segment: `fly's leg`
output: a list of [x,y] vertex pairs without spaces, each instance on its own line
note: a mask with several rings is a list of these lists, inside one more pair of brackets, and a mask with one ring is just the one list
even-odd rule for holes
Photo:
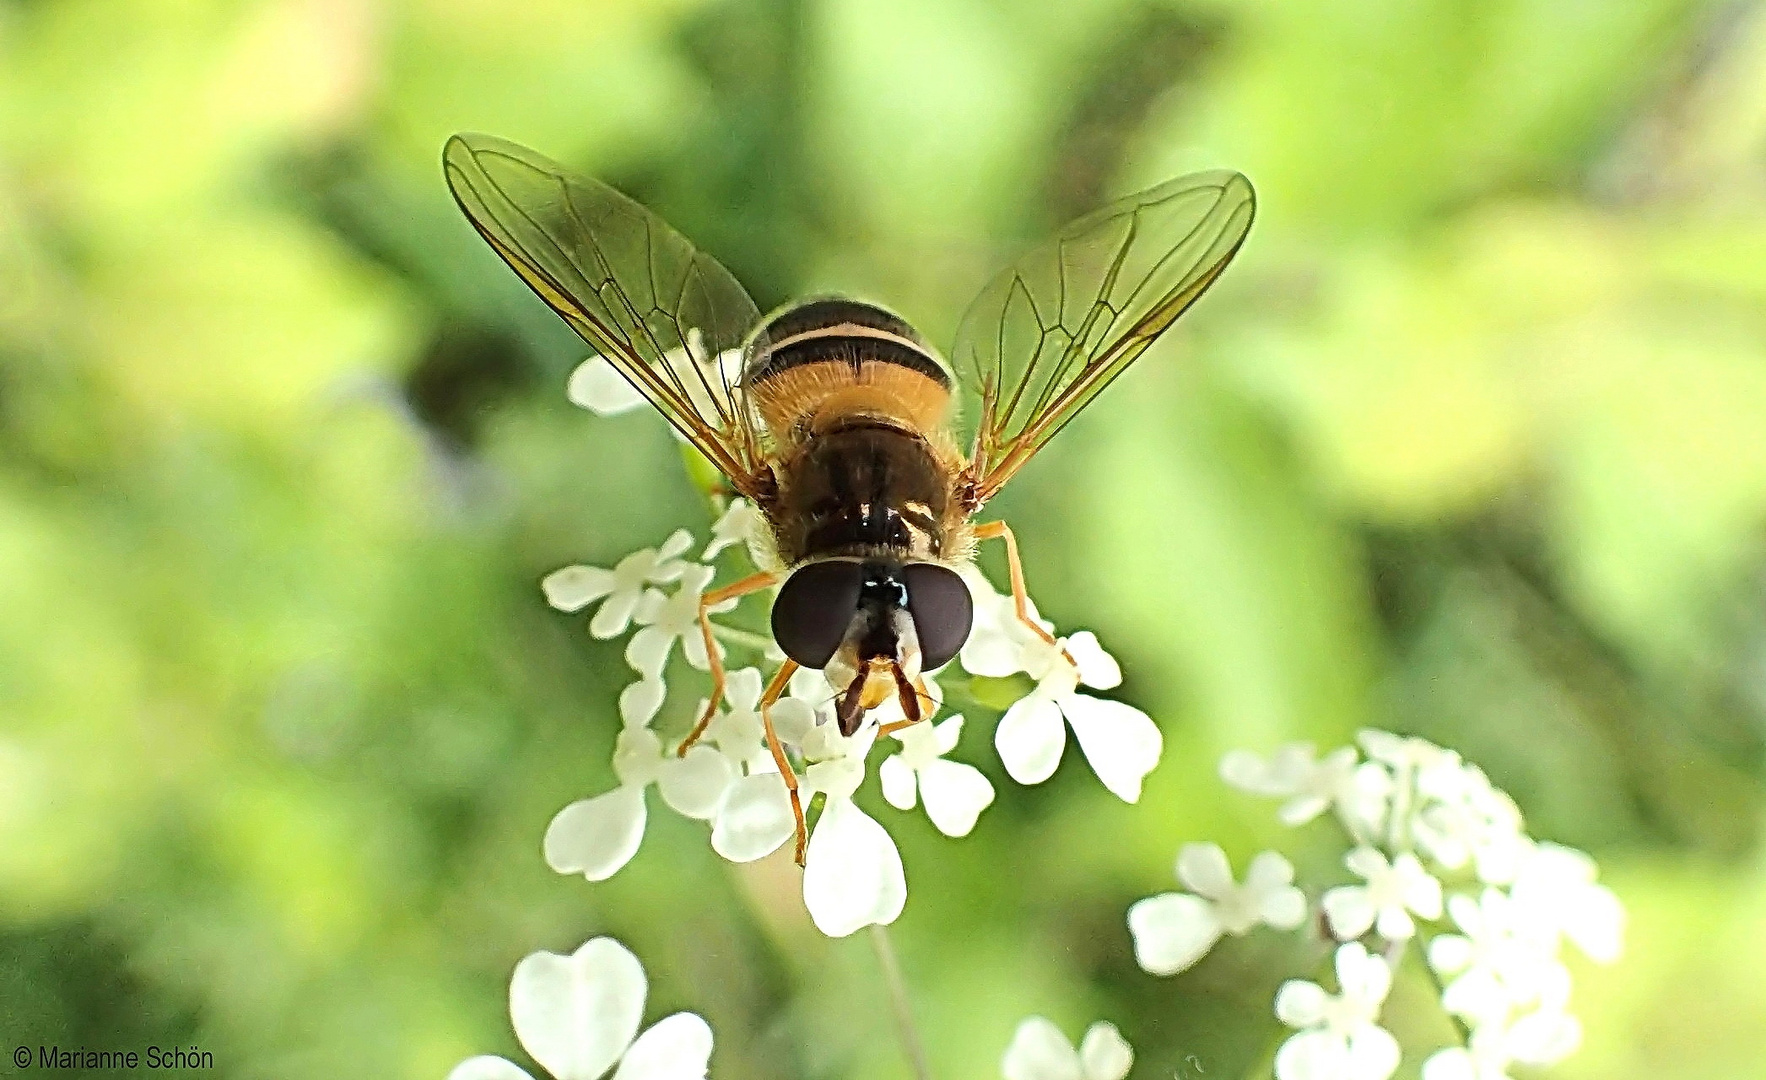
[[799,665],[794,661],[787,659],[766,688],[758,704],[766,741],[786,787],[795,822],[795,837],[794,860],[800,867],[804,865],[808,835],[806,821],[799,791],[798,780],[777,736],[771,720],[771,708],[783,694]]
[[905,719],[879,726],[879,736],[890,735],[927,719],[937,709],[937,703],[926,688],[923,678],[916,678],[910,689],[897,668],[896,674]]
[[715,642],[709,616],[710,609],[726,601],[744,596],[771,586],[779,580],[778,574],[763,572],[755,574],[726,586],[701,595],[697,615],[709,664],[712,681],[711,693],[705,710],[691,731],[678,747],[677,756],[684,756],[701,737],[713,718],[724,697],[726,686],[726,673]]
[[977,540],[1003,539],[1006,547],[1010,582],[1016,616],[1021,623],[1047,644],[1060,648],[1062,655],[1072,664],[1072,657],[1047,630],[1043,629],[1029,614],[1028,599],[1020,557],[1014,534],[1003,520],[984,523],[975,527],[974,535]]

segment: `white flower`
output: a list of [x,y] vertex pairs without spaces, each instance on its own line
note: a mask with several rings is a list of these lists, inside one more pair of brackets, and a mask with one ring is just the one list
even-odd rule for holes
[[734,783],[714,821],[711,842],[714,851],[727,860],[740,863],[756,860],[772,853],[795,833],[795,821],[786,786],[777,771],[756,771]]
[[626,556],[611,570],[591,566],[573,565],[557,570],[542,580],[542,588],[550,605],[561,611],[574,612],[599,600],[601,604],[590,624],[590,634],[599,639],[608,639],[624,633],[638,607],[648,585],[666,584],[681,578],[689,565],[678,558],[692,543],[692,536],[686,529],[674,532],[658,549],[643,549]]
[[[973,675],[996,678],[1004,678],[1030,669],[1026,666],[1028,655],[1046,650],[1047,644],[1017,617],[1013,597],[999,593],[977,567],[970,564],[959,569],[959,573],[969,587],[973,602],[973,620],[970,633],[959,654],[963,669]],[[1038,615],[1034,600],[1027,597],[1027,610],[1033,622],[1052,633],[1054,625]]]
[[[699,415],[709,416],[728,411],[731,407],[726,388],[736,385],[741,373],[742,353],[740,349],[725,350],[714,359],[710,356],[699,328],[689,328],[684,347],[668,350],[666,355],[670,368],[682,374],[680,380]],[[602,357],[594,356],[586,360],[571,373],[567,383],[567,397],[575,404],[603,416],[622,414],[644,404],[645,399],[625,377]],[[696,363],[699,377],[695,377],[684,362],[689,357]],[[714,393],[720,399],[714,409],[711,398]]]
[[1320,901],[1334,935],[1343,941],[1362,936],[1373,926],[1389,941],[1407,940],[1417,932],[1412,913],[1429,920],[1442,917],[1442,889],[1439,881],[1425,870],[1414,855],[1405,851],[1390,863],[1378,850],[1363,846],[1349,851],[1344,864],[1353,872],[1367,880],[1367,884],[1336,887],[1326,892]]
[[631,383],[628,379],[602,357],[595,355],[582,362],[570,373],[566,388],[567,397],[572,403],[603,416],[613,416],[635,409],[646,403],[646,399]]
[[1357,734],[1357,740],[1370,757],[1400,772],[1414,772],[1445,764],[1457,764],[1458,755],[1420,737],[1399,735],[1375,729],[1362,729]]
[[1274,1060],[1277,1080],[1387,1080],[1395,1070],[1402,1054],[1395,1038],[1377,1023],[1380,1009],[1391,987],[1391,973],[1384,960],[1371,954],[1357,941],[1340,946],[1334,957],[1340,992],[1332,996],[1316,983],[1292,979],[1281,986],[1275,1001],[1276,1015],[1283,1023],[1300,1030],[1281,1045]]
[[[515,968],[510,987],[510,1013],[516,1036],[529,1055],[557,1080],[596,1080],[618,1063],[615,1080],[705,1080],[713,1044],[712,1030],[699,1015],[684,1012],[672,1014],[638,1035],[647,989],[646,977],[636,957],[616,940],[603,937],[590,940],[569,957],[542,951],[525,957]],[[448,1080],[532,1080],[527,1072],[508,1060],[493,1055],[470,1058],[450,1072]]]
[[[709,669],[709,662],[698,620],[699,603],[706,587],[715,575],[713,568],[691,564],[680,574],[680,587],[671,597],[648,589],[638,603],[634,615],[641,628],[632,637],[625,652],[627,663],[645,679],[659,680],[675,641],[681,641],[683,654],[689,664],[702,671]],[[738,601],[733,599],[710,608],[712,614],[725,612],[735,607]]]
[[957,714],[936,725],[928,721],[898,730],[894,736],[901,744],[900,752],[887,758],[879,768],[879,777],[885,799],[899,810],[913,810],[918,799],[923,799],[928,817],[941,832],[950,837],[966,836],[972,829],[981,811],[993,802],[995,792],[986,777],[975,767],[942,758],[956,747],[965,718]]
[[1288,799],[1277,812],[1282,823],[1291,827],[1306,824],[1338,802],[1353,802],[1357,756],[1353,747],[1341,747],[1319,760],[1311,743],[1296,743],[1281,747],[1266,761],[1251,751],[1234,749],[1222,758],[1219,771],[1222,781],[1253,794]]
[[1560,1009],[1569,996],[1570,974],[1556,956],[1557,938],[1554,926],[1542,925],[1503,891],[1488,887],[1477,901],[1465,895],[1451,896],[1446,910],[1463,933],[1436,935],[1429,943],[1427,959],[1437,973],[1448,978],[1442,997],[1443,1008],[1480,1026],[1504,1022],[1515,1007],[1536,1004]]
[[1611,890],[1595,881],[1598,871],[1593,859],[1579,850],[1546,841],[1533,846],[1521,862],[1510,890],[1516,905],[1575,944],[1587,957],[1600,963],[1613,963],[1622,953],[1626,911]]
[[803,799],[818,791],[826,797],[808,844],[803,879],[804,902],[817,928],[830,937],[844,937],[867,925],[893,923],[905,906],[906,882],[898,848],[883,827],[857,807],[852,798],[865,776],[865,759],[876,736],[877,727],[867,726],[849,738],[841,736],[830,723],[815,727],[804,740],[803,755],[814,762],[803,771]]
[[1511,1064],[1542,1065],[1554,1064],[1573,1052],[1580,1043],[1581,1027],[1574,1017],[1556,1011],[1542,1010],[1520,1018],[1511,1024],[1496,1022],[1481,1025],[1474,1030],[1468,1046],[1445,1048],[1431,1055],[1422,1065],[1421,1080],[1514,1080],[1508,1070]]
[[1176,867],[1177,877],[1197,894],[1171,892],[1143,899],[1130,906],[1127,917],[1138,964],[1151,974],[1169,976],[1189,968],[1211,949],[1223,934],[1241,936],[1259,924],[1291,930],[1306,919],[1305,895],[1292,885],[1295,870],[1282,855],[1269,850],[1252,858],[1244,886],[1236,885],[1224,850],[1212,843],[1189,843],[1180,850]]
[[625,727],[647,727],[659,711],[666,696],[666,684],[658,677],[642,677],[623,688],[618,699],[618,710]]
[[625,727],[619,735],[612,765],[621,784],[612,791],[568,805],[551,820],[542,845],[547,863],[558,873],[581,873],[592,882],[611,877],[633,857],[641,844],[647,817],[644,790],[653,782],[658,785],[666,803],[687,817],[709,819],[717,815],[735,777],[729,762],[710,746],[696,746],[683,757],[665,752],[658,737],[645,727]]
[[[747,668],[728,673],[725,686],[725,709],[715,716],[705,731],[704,740],[713,745],[733,764],[750,772],[776,770],[770,750],[766,747],[764,723],[759,710],[759,702],[764,690],[764,681],[758,668]],[[814,712],[806,702],[784,696],[771,706],[771,718],[782,741],[793,746],[814,724]],[[706,702],[702,699],[699,710],[703,712]]]
[[1093,1023],[1087,1030],[1077,1050],[1051,1021],[1041,1017],[1029,1017],[1019,1024],[1001,1062],[1001,1072],[1005,1080],[1124,1080],[1132,1065],[1134,1052],[1113,1024],[1101,1021]]
[[713,560],[727,548],[738,544],[749,545],[765,525],[765,518],[754,504],[743,498],[737,498],[732,500],[725,511],[713,526],[710,541],[701,556],[702,561],[709,562]]
[[1059,765],[1066,743],[1066,726],[1070,726],[1087,760],[1106,788],[1130,804],[1139,799],[1143,778],[1157,765],[1162,749],[1162,736],[1148,715],[1122,702],[1093,697],[1077,691],[1078,685],[1107,689],[1120,683],[1120,669],[1087,630],[1061,642],[1074,662],[1069,664],[1058,649],[1041,642],[1041,655],[1028,657],[1030,674],[1039,679],[1036,689],[1008,709],[995,730],[995,746],[1010,776],[1021,784],[1038,784],[1048,779]]
[[1482,769],[1463,761],[1457,753],[1443,749],[1439,758],[1416,769],[1415,788],[1419,803],[1406,827],[1418,849],[1448,870],[1456,870],[1474,862],[1479,879],[1491,885],[1511,882],[1529,848],[1520,811],[1508,795],[1492,785]]

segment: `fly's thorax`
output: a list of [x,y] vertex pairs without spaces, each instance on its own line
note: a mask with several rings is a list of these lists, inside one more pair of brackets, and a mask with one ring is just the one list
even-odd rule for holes
[[775,522],[781,556],[793,563],[817,557],[836,556],[936,559],[943,555],[951,489],[948,473],[927,440],[916,434],[866,420],[809,439],[779,463],[779,494]]
[[797,305],[772,316],[757,336],[742,379],[772,438],[777,495],[769,509],[781,561],[789,565],[831,555],[935,559],[943,556],[953,515],[952,494],[961,459],[948,432],[952,379],[942,363],[905,321],[874,305],[843,299],[821,299]]

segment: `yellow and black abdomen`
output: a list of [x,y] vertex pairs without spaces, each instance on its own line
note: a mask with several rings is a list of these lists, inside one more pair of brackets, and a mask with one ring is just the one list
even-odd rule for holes
[[843,299],[820,299],[789,307],[769,320],[743,378],[749,395],[777,444],[787,446],[852,416],[861,415],[891,421],[907,430],[924,434],[943,429],[951,402],[951,376],[906,322],[874,305]]
[[762,417],[775,445],[778,503],[774,517],[780,556],[789,565],[817,556],[940,558],[954,477],[962,462],[946,429],[952,402],[951,375],[905,322],[876,306],[849,300],[824,298],[786,309],[768,322],[743,378],[750,402]]

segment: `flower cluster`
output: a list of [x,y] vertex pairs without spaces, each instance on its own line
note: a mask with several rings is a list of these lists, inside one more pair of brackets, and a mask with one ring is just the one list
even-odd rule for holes
[[[515,1033],[523,1048],[554,1080],[598,1080],[617,1064],[616,1080],[705,1080],[713,1042],[712,1030],[699,1015],[676,1012],[638,1034],[648,987],[644,972],[637,958],[619,942],[603,936],[589,941],[568,957],[542,951],[526,957],[514,968],[508,1003]],[[508,1059],[489,1055],[467,1059],[451,1071],[447,1080],[532,1080],[531,1074]]]
[[[620,730],[611,764],[619,786],[568,806],[556,815],[545,834],[544,855],[554,870],[603,881],[634,857],[645,833],[648,788],[655,785],[665,806],[708,824],[712,850],[736,863],[760,859],[781,847],[796,829],[785,780],[764,734],[769,719],[807,807],[820,795],[820,812],[808,842],[803,883],[805,904],[816,925],[831,937],[895,920],[906,902],[906,879],[898,848],[886,830],[854,801],[866,781],[880,726],[905,719],[894,700],[874,710],[854,736],[842,736],[834,722],[835,693],[819,672],[798,671],[763,719],[763,665],[779,660],[771,641],[714,622],[719,660],[727,660],[726,647],[752,652],[756,664],[728,670],[723,702],[696,744],[677,755],[680,737],[665,738],[653,729],[669,697],[676,644],[688,670],[712,667],[697,620],[702,599],[718,573],[715,561],[732,547],[751,549],[764,520],[750,504],[737,498],[717,522],[699,560],[689,557],[696,541],[681,529],[657,547],[629,554],[612,568],[570,565],[547,576],[541,585],[549,604],[564,612],[594,609],[588,631],[601,640],[630,634],[624,656],[635,677],[619,695]],[[1158,762],[1162,744],[1157,726],[1137,708],[1081,691],[1118,686],[1121,669],[1088,631],[1050,643],[1017,618],[1011,597],[999,593],[977,570],[963,569],[975,602],[976,622],[959,660],[967,675],[1019,681],[1026,691],[1000,718],[993,739],[1006,773],[1021,784],[1039,784],[1053,775],[1065,751],[1068,729],[1105,787],[1126,801],[1138,800],[1143,779]],[[943,691],[931,674],[923,680],[933,700],[920,723],[895,730],[878,774],[885,802],[905,812],[922,805],[934,826],[949,837],[967,836],[996,793],[979,768],[950,759],[969,721],[959,714],[942,717]],[[711,606],[711,614],[725,614],[738,600]]]
[[1055,1024],[1043,1017],[1029,1017],[1019,1024],[1002,1060],[1001,1069],[1004,1080],[1124,1080],[1133,1064],[1132,1048],[1112,1024],[1101,1021],[1091,1024],[1076,1049]]
[[[1397,965],[1414,953],[1436,978],[1443,1008],[1460,1022],[1464,1044],[1435,1051],[1422,1063],[1423,1080],[1506,1080],[1511,1065],[1549,1065],[1575,1051],[1581,1027],[1568,1010],[1571,977],[1560,956],[1565,941],[1602,964],[1618,959],[1625,913],[1585,853],[1528,836],[1515,803],[1476,766],[1425,740],[1368,729],[1358,743],[1319,757],[1310,745],[1286,746],[1267,759],[1238,750],[1221,761],[1222,779],[1250,793],[1283,800],[1277,817],[1295,827],[1332,812],[1351,844],[1343,863],[1356,880],[1326,889],[1317,897],[1316,915],[1335,940],[1335,994],[1311,980],[1289,980],[1276,993],[1275,1015],[1295,1031],[1278,1050],[1274,1069],[1279,1080],[1388,1080],[1401,1061],[1401,1048],[1378,1020]],[[1224,852],[1212,844],[1187,844],[1177,858],[1177,877],[1188,890],[1146,898],[1129,908],[1128,924],[1138,962],[1153,975],[1173,975],[1196,963],[1224,934],[1241,935],[1260,925],[1290,930],[1307,923],[1310,906],[1287,859],[1272,850],[1253,857],[1242,885],[1235,882]]]

